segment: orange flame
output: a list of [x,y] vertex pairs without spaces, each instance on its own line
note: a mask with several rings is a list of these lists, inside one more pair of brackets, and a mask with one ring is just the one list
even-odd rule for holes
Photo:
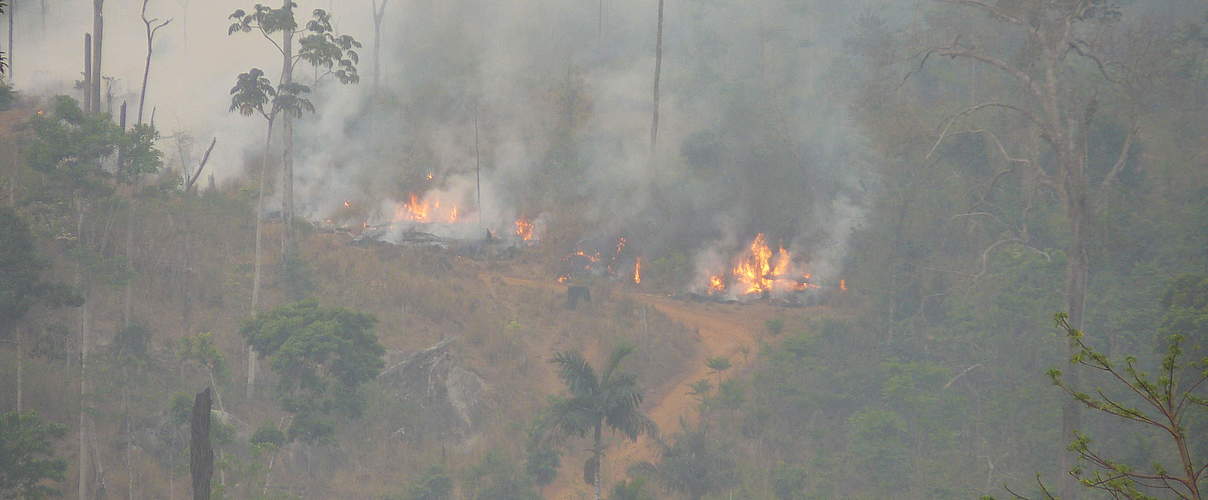
[[845,279],[840,279],[840,290],[846,292],[847,288]]
[[523,241],[531,241],[533,237],[533,233],[534,227],[533,223],[522,217],[515,221],[515,229],[514,234]]
[[425,178],[430,181],[431,180],[434,178],[434,175],[432,171],[428,171],[426,174]]
[[558,283],[566,283],[569,279],[569,275],[563,274],[558,277],[557,280]]
[[749,254],[740,259],[731,272],[744,288],[743,294],[757,294],[771,291],[772,285],[772,269],[770,263],[772,252],[768,247],[764,233],[758,233],[749,248]]
[[343,204],[345,208],[351,208],[352,206],[351,202],[349,201],[345,201]]
[[633,280],[635,284],[641,284],[641,259],[639,256],[635,261],[635,265],[634,269]]
[[456,203],[447,211],[441,210],[441,203],[440,199],[430,202],[426,199],[422,200],[415,194],[410,194],[408,201],[396,207],[395,214],[395,221],[407,220],[425,223],[433,222],[439,220],[444,222],[455,223],[459,221],[459,211]]
[[[811,275],[805,272],[801,278],[794,278],[794,264],[791,252],[780,245],[775,253],[767,244],[766,237],[763,233],[758,233],[746,249],[736,258],[730,273],[737,292],[745,295],[766,294],[775,291],[801,291],[820,287],[809,282]],[[724,293],[728,287],[723,275],[714,275],[709,278],[708,286],[706,290],[708,294]]]

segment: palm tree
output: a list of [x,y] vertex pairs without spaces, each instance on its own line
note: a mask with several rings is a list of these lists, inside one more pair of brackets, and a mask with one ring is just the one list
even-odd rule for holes
[[635,351],[634,347],[626,345],[614,349],[609,357],[602,373],[598,376],[592,367],[578,351],[569,351],[556,354],[550,361],[558,366],[558,376],[566,385],[570,393],[569,397],[555,399],[549,410],[548,427],[562,434],[584,437],[591,431],[593,441],[592,456],[584,465],[584,481],[594,486],[596,500],[601,498],[600,466],[603,457],[602,432],[605,426],[620,432],[632,441],[642,434],[656,436],[658,432],[655,423],[639,410],[643,395],[637,384],[636,376],[630,373],[618,373],[617,369],[622,360]]

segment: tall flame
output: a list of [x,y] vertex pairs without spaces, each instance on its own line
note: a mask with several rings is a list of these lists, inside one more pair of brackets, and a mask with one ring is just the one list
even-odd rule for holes
[[762,295],[777,291],[801,291],[820,287],[810,282],[812,275],[794,269],[792,253],[781,245],[774,253],[767,243],[767,237],[762,233],[758,233],[746,249],[734,259],[733,267],[729,272],[731,279],[727,280],[724,273],[710,276],[706,291],[710,295],[725,293],[732,283],[737,293],[747,295]]
[[634,269],[633,280],[635,284],[641,284],[641,259],[639,256],[635,261],[635,265]]

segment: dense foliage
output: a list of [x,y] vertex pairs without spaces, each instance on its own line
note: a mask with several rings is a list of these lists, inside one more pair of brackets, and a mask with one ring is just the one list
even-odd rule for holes
[[67,463],[54,455],[56,442],[66,433],[66,426],[42,420],[35,412],[8,412],[0,415],[0,498],[42,499],[60,495],[60,491],[50,484],[64,480]]
[[270,361],[272,369],[280,375],[277,388],[283,408],[295,415],[288,432],[291,438],[313,441],[324,438],[333,432],[333,425],[327,418],[336,414],[358,416],[364,403],[358,387],[374,378],[385,365],[381,358],[385,351],[372,331],[376,320],[370,315],[339,308],[322,307],[316,301],[303,301],[260,314],[247,322],[240,331],[259,356]]

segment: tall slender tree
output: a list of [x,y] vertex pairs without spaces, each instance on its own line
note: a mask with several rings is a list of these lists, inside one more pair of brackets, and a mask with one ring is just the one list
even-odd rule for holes
[[[259,303],[261,276],[264,194],[272,141],[274,125],[277,117],[282,113],[300,114],[305,111],[313,112],[314,107],[305,96],[309,92],[309,88],[295,84],[274,87],[261,69],[253,68],[247,72],[238,75],[236,85],[229,91],[232,97],[230,111],[237,111],[244,116],[259,116],[266,120],[266,138],[261,160],[256,211],[256,224],[253,285],[250,311],[252,315],[256,314]],[[256,362],[255,353],[249,348],[248,353],[247,395],[250,399],[254,393]]]
[[373,9],[374,36],[373,73],[373,90],[375,95],[379,92],[380,86],[380,58],[382,31],[382,25],[389,0],[375,0],[371,0],[371,5]]
[[95,113],[100,112],[102,74],[102,62],[104,23],[103,13],[104,5],[104,0],[93,0],[93,22],[92,45],[92,62],[91,66],[92,72],[90,76],[92,85],[90,98],[91,108],[87,111]]
[[[258,32],[282,55],[282,69],[279,81],[284,88],[294,85],[294,71],[298,61],[305,61],[316,69],[316,82],[327,76],[333,76],[345,85],[359,82],[356,66],[360,59],[356,51],[363,45],[350,35],[340,35],[335,32],[330,12],[315,8],[303,31],[303,36],[299,41],[299,50],[295,54],[293,46],[295,34],[299,32],[294,10],[298,4],[289,0],[283,0],[282,7],[277,9],[257,4],[251,12],[240,9],[231,14],[228,18],[234,21],[229,27],[228,34]],[[288,249],[294,212],[293,177],[293,116],[287,114],[282,117],[283,127],[282,220],[284,227],[282,235],[282,255]],[[278,33],[282,36],[280,44],[272,37]]]
[[661,75],[664,8],[664,0],[658,0],[657,23],[655,61],[653,91],[653,102],[651,132],[650,131],[651,153],[653,154],[657,146],[659,118],[660,82]]

